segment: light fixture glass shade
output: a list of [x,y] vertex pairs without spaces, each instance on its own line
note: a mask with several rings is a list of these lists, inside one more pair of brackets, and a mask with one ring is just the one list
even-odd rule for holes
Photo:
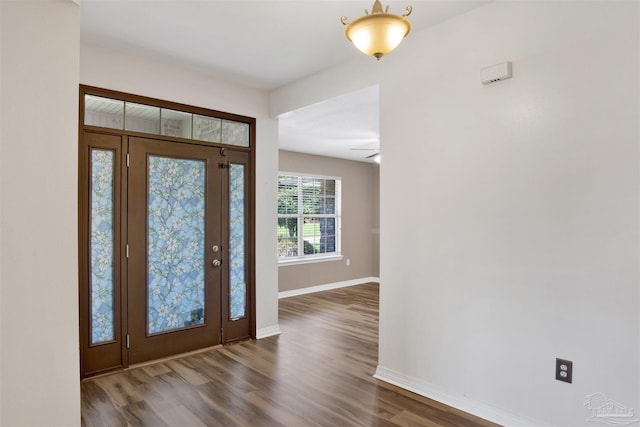
[[394,50],[400,44],[402,40],[409,32],[411,27],[409,21],[405,18],[401,16],[392,14],[373,14],[366,15],[351,22],[345,29],[345,35],[358,49],[367,55],[376,57],[378,59]]
[[408,6],[406,15],[402,16],[383,12],[379,0],[376,0],[371,14],[367,14],[347,24],[345,16],[341,20],[346,26],[345,31],[345,35],[357,48],[368,56],[372,56],[379,60],[383,56],[393,51],[410,31],[411,25],[406,17],[412,10]]

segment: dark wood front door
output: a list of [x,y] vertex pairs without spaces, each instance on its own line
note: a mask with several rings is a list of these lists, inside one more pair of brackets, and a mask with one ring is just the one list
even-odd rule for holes
[[222,220],[222,174],[218,166],[222,159],[218,149],[150,139],[130,138],[129,144],[128,235],[128,283],[129,363],[138,363],[221,343],[221,293],[223,277]]

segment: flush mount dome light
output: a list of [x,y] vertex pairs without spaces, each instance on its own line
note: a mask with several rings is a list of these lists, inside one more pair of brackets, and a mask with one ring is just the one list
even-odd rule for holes
[[412,11],[412,6],[407,6],[404,15],[398,15],[388,13],[389,6],[383,11],[382,5],[379,0],[375,0],[371,14],[365,9],[365,15],[349,23],[345,16],[341,17],[341,22],[346,26],[345,31],[345,36],[361,51],[367,55],[375,57],[378,61],[383,56],[393,51],[410,31],[411,25],[409,21],[406,17],[410,15]]

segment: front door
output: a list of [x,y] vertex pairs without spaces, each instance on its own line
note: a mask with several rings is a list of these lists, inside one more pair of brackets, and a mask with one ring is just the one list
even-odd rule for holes
[[129,141],[128,235],[128,283],[129,363],[136,363],[209,346],[220,344],[221,311],[222,251],[222,175],[217,167],[221,160],[220,149],[133,137]]
[[249,236],[252,219],[250,197],[250,156],[246,151],[101,131],[84,130],[80,145],[80,295],[82,376],[85,377],[143,362],[252,337],[251,317],[254,309],[249,286],[251,275]]

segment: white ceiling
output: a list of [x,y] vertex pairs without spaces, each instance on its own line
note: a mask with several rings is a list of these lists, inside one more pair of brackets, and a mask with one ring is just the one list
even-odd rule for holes
[[[147,56],[168,59],[210,72],[218,77],[260,89],[271,90],[361,55],[344,37],[340,16],[345,15],[352,20],[371,10],[373,0],[359,1],[307,0],[287,1],[261,0],[257,1],[179,0],[81,0],[81,41]],[[281,118],[281,149],[360,160],[368,155],[366,151],[354,151],[349,148],[378,147],[378,108],[377,89],[372,88],[307,107]],[[391,13],[401,14],[409,3],[414,7],[410,18],[413,32],[431,26],[488,2],[490,0],[426,0],[382,1]]]
[[379,102],[378,87],[374,86],[302,108],[280,116],[279,128],[280,134],[280,149],[334,157],[352,160],[373,162],[374,158],[366,158],[379,151]]

